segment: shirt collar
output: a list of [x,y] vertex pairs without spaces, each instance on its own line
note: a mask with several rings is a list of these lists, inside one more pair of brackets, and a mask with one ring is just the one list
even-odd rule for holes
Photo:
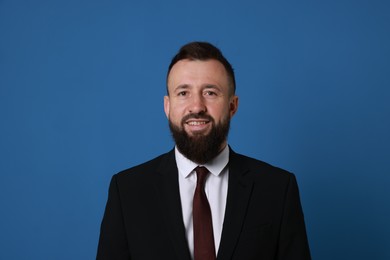
[[210,172],[212,174],[216,176],[219,176],[222,171],[226,166],[228,164],[229,158],[229,148],[227,144],[225,147],[215,158],[203,165],[200,165],[190,160],[180,153],[180,152],[175,145],[175,156],[178,169],[179,173],[185,178],[187,178],[193,171],[197,166],[203,166],[207,168]]

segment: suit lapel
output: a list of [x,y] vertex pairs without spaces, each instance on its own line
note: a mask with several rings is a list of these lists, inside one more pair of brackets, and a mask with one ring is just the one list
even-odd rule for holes
[[191,259],[185,235],[185,230],[183,221],[178,180],[178,172],[174,155],[174,151],[173,150],[166,155],[159,166],[159,177],[156,183],[158,197],[162,211],[160,211],[168,227],[169,232],[168,236],[170,237],[178,259],[183,260]]
[[236,245],[243,225],[247,207],[251,194],[253,184],[252,180],[245,178],[248,170],[245,165],[241,165],[237,155],[230,148],[229,169],[229,179],[227,201],[224,221],[220,245],[217,258],[218,260],[227,259],[231,259],[233,253]]
[[[248,170],[245,166],[240,163],[237,155],[230,149],[229,168],[229,179],[227,200],[222,235],[217,258],[218,260],[231,259],[233,253],[239,237],[245,218],[247,207],[251,194],[253,184],[252,180],[245,177]],[[170,238],[178,259],[183,260],[191,260],[188,246],[185,235],[185,230],[182,215],[178,177],[178,173],[174,153],[174,149],[163,158],[159,167],[158,177],[156,182],[156,186],[158,197],[160,203],[162,216],[170,231],[168,235]]]

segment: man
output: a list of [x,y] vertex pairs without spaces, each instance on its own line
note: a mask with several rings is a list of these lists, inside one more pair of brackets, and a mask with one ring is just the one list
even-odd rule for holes
[[150,161],[122,172],[113,176],[110,186],[108,200],[101,228],[97,259],[109,259],[156,260],[161,259],[194,260],[229,259],[241,260],[280,259],[303,260],[310,259],[310,255],[298,190],[294,175],[290,173],[257,160],[235,153],[227,144],[230,121],[238,109],[238,98],[235,94],[235,79],[232,67],[219,50],[211,44],[202,42],[193,42],[182,47],[170,64],[167,77],[167,94],[164,98],[164,108],[176,146],[173,150]]

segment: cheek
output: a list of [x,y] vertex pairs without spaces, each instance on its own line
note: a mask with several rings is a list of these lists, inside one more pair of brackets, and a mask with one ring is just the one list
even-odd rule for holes
[[222,122],[220,121],[224,121],[227,119],[231,117],[229,107],[227,106],[218,106],[220,107],[216,107],[210,108],[209,112],[212,117],[217,121]]
[[172,106],[170,109],[168,116],[168,117],[171,121],[176,123],[180,122],[183,116],[180,110],[179,109],[179,108]]

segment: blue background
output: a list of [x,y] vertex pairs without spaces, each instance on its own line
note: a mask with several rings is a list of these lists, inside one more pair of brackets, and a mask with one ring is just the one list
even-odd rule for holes
[[235,151],[249,155],[294,172],[298,178],[313,258],[321,260],[352,259],[390,259],[390,150],[390,1],[384,1],[192,1],[46,0],[0,0],[0,259],[95,259],[100,223],[107,197],[108,185],[112,174],[150,159],[173,148],[163,108],[166,70],[171,58],[182,44],[195,40],[209,41],[220,47],[235,69],[240,100],[239,110],[233,120],[229,142]]

